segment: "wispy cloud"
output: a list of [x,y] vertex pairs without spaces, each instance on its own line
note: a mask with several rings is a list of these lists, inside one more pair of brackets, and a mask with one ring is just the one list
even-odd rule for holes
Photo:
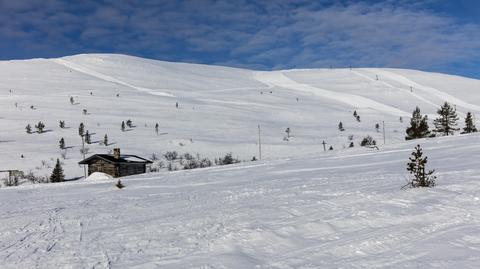
[[232,1],[205,0],[163,1],[118,1],[108,0],[100,1],[86,0],[77,2],[56,0],[0,0],[0,58],[12,58],[47,57],[86,52],[117,52],[161,59],[225,64],[235,66],[268,69],[303,67],[348,66],[382,66],[420,68],[432,70],[441,70],[460,65],[478,66],[480,57],[480,25],[473,23],[467,24],[447,15],[434,12],[426,7],[425,2],[405,0],[399,1],[307,1],[301,0],[255,1],[244,0]]

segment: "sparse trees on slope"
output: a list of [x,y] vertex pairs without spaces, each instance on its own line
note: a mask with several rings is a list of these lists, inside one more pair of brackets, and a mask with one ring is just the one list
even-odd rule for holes
[[435,170],[431,170],[426,172],[427,157],[422,157],[423,154],[420,145],[417,145],[411,155],[409,159],[410,161],[407,165],[407,171],[414,176],[411,180],[406,186],[409,186],[413,188],[422,187],[434,187],[436,178],[433,174]]
[[59,159],[57,159],[56,164],[54,168],[50,177],[50,182],[54,182],[52,183],[59,182],[63,182],[65,178],[64,174],[63,173],[63,169],[61,166]]
[[465,126],[463,129],[463,130],[462,134],[467,133],[471,133],[479,131],[476,128],[473,117],[471,112],[468,112],[465,119]]
[[436,133],[439,133],[445,135],[453,135],[455,131],[459,131],[459,128],[455,128],[457,125],[458,117],[456,113],[456,110],[446,102],[441,106],[441,108],[437,110],[438,115],[439,115],[437,119],[434,120],[435,130]]
[[428,125],[428,118],[426,115],[424,116],[421,115],[419,106],[412,112],[412,117],[410,121],[410,125],[411,126],[406,129],[406,135],[405,140],[409,140],[428,137],[430,133]]

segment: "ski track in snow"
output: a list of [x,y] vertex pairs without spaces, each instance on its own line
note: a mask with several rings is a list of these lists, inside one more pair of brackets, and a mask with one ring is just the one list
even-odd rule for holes
[[355,74],[360,77],[367,79],[368,81],[375,82],[379,82],[388,87],[394,89],[404,91],[406,91],[417,99],[423,102],[431,105],[435,107],[439,107],[439,105],[434,103],[427,99],[413,92],[411,92],[409,88],[401,89],[390,84],[384,81],[382,76],[382,79],[377,81],[377,80],[366,75],[357,70],[352,69],[351,73]]
[[176,97],[169,93],[164,92],[157,90],[136,86],[130,84],[120,80],[112,77],[87,68],[80,65],[64,59],[59,58],[57,59],[53,59],[52,61],[68,68],[87,75],[106,81],[122,85],[138,91],[147,93],[152,95],[168,97]]
[[[404,185],[405,163],[417,140],[389,146],[377,152],[362,153],[361,149],[322,155],[310,158],[241,164],[223,167],[134,176],[122,179],[127,188],[120,190],[116,189],[113,182],[78,182],[0,189],[0,258],[3,268],[140,268],[376,268],[476,268],[480,259],[480,213],[479,148],[467,146],[478,139],[478,135],[421,140],[429,160],[428,167],[437,169],[437,187],[432,189],[401,190],[399,186]],[[16,197],[20,198],[14,203],[9,203]],[[452,155],[458,162],[451,162]]]
[[460,107],[460,106],[469,109],[469,110],[480,111],[480,106],[468,103],[447,93],[446,93],[434,88],[422,85],[404,76],[391,72],[384,70],[377,70],[381,77],[382,76],[405,85],[409,87],[412,86],[415,90],[419,90],[424,92],[428,96],[435,96],[440,99]]
[[256,72],[255,78],[259,81],[268,85],[274,85],[279,87],[301,91],[305,92],[346,104],[354,108],[369,108],[392,115],[406,117],[408,117],[410,114],[397,108],[392,107],[375,101],[365,97],[356,95],[331,91],[305,84],[299,83],[285,76],[282,71],[274,71],[270,72]]

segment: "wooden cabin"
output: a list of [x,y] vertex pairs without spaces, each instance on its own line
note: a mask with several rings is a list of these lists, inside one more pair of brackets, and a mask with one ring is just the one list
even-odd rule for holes
[[88,176],[95,172],[100,172],[108,174],[114,177],[120,177],[132,175],[145,173],[147,164],[151,164],[153,162],[135,155],[120,155],[120,148],[115,148],[113,154],[96,154],[89,157],[79,162],[79,164],[88,165]]

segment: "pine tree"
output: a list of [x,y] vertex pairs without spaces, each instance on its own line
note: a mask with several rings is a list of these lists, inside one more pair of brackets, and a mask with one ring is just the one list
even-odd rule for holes
[[349,147],[350,148],[354,147],[354,142],[350,142]]
[[60,149],[65,149],[65,142],[63,137],[62,137],[59,142],[59,145]]
[[30,134],[32,133],[32,130],[30,124],[26,124],[28,125],[25,127],[27,133]]
[[103,144],[106,146],[108,146],[108,137],[106,133],[104,137]]
[[356,119],[357,115],[358,115],[356,109],[353,114],[353,115]]
[[332,151],[333,150],[333,146],[330,146],[329,149],[329,151]]
[[343,123],[341,122],[339,122],[338,127],[339,131],[345,131],[344,126],[343,128]]
[[375,126],[376,131],[379,132],[380,125],[378,124],[380,123],[376,123]]
[[358,116],[357,114],[356,119],[358,122],[361,122],[359,114]]
[[122,189],[126,186],[122,184],[120,180],[121,179],[119,179],[116,185],[117,188]]
[[287,135],[287,138],[291,137],[290,136],[291,131],[289,127],[287,127],[285,131]]
[[65,178],[65,177],[63,173],[63,169],[61,166],[59,159],[57,157],[57,161],[55,166],[50,177],[50,182],[54,182],[52,183],[59,182],[63,182]]
[[407,165],[407,171],[414,176],[413,177],[412,180],[405,186],[409,186],[413,188],[420,187],[434,187],[436,178],[433,174],[435,170],[431,170],[427,172],[425,171],[425,167],[427,163],[427,157],[423,158],[422,157],[423,154],[420,145],[417,145],[411,155],[413,155],[409,158],[410,162]]
[[419,106],[412,112],[412,117],[410,121],[410,125],[411,126],[406,129],[406,135],[405,139],[408,140],[422,138],[429,137],[430,133],[428,125],[428,118],[426,115],[424,116],[421,115]]
[[35,127],[37,129],[38,133],[43,133],[45,127],[44,122],[43,124],[40,120]]
[[455,131],[459,131],[459,128],[455,128],[456,125],[457,127],[458,116],[457,116],[455,108],[451,107],[446,101],[442,107],[441,105],[441,108],[437,110],[438,118],[434,120],[435,130],[436,133],[440,133],[447,136],[449,135],[453,135]]
[[129,118],[126,122],[126,125],[130,128],[132,128],[133,124],[131,120]]
[[73,106],[74,102],[74,99],[72,95],[70,98],[70,102]]
[[80,123],[78,130],[78,132],[80,136],[84,136],[84,124],[82,123]]
[[476,128],[473,117],[471,112],[468,112],[465,119],[465,126],[463,129],[463,130],[462,134],[469,133],[477,132],[478,131]]
[[85,132],[85,143],[90,144],[91,144],[91,136],[88,130]]
[[159,130],[159,125],[157,122],[155,126],[155,131],[158,136]]
[[59,123],[59,127],[63,129],[64,127],[65,129],[65,121],[60,120]]
[[124,120],[123,122],[122,120],[121,127],[122,132],[124,132],[126,128]]

